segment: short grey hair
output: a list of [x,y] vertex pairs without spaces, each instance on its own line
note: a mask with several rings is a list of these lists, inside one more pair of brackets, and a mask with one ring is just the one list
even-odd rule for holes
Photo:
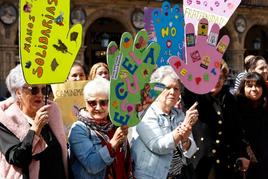
[[178,80],[179,80],[179,78],[175,72],[172,68],[171,66],[167,65],[166,66],[162,66],[156,69],[152,74],[150,79],[150,83],[158,82],[161,83],[167,76],[175,81]]
[[13,98],[16,99],[16,90],[22,88],[26,83],[26,81],[25,81],[21,65],[19,63],[17,66],[10,70],[10,71],[6,79],[6,85],[8,89],[8,90]]
[[103,93],[108,95],[106,96],[109,96],[110,84],[110,82],[108,80],[101,77],[98,77],[88,82],[85,86],[83,91],[84,99],[86,99],[91,96],[93,96],[97,93]]

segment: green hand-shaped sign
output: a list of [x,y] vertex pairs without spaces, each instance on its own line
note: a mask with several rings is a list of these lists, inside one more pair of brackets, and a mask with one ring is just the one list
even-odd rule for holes
[[140,30],[137,34],[134,41],[130,33],[126,32],[122,35],[119,50],[115,42],[110,43],[107,50],[107,57],[109,69],[111,77],[110,97],[109,101],[110,117],[113,123],[118,126],[122,125],[135,126],[139,121],[138,112],[143,111],[158,95],[161,91],[163,86],[159,84],[149,84],[151,74],[156,67],[156,62],[158,58],[160,50],[159,46],[155,41],[148,46],[148,33],[144,30]]
[[34,1],[20,0],[20,49],[21,63],[26,81],[30,84],[47,84],[64,82],[80,48],[82,40],[82,28],[81,24],[78,24],[69,29],[70,9],[70,0],[32,0]]

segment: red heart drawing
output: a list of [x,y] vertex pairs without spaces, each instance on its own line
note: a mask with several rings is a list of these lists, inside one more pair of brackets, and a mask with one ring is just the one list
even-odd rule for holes
[[177,69],[181,66],[181,62],[179,61],[177,61],[174,65]]
[[198,85],[201,81],[202,80],[201,77],[196,77],[195,80],[196,84]]

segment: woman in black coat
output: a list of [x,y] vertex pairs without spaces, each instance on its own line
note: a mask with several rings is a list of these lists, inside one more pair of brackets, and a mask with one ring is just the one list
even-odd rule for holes
[[228,75],[228,69],[227,64],[223,62],[221,66],[221,72],[219,80],[214,89],[211,90],[210,93],[200,95],[192,93],[186,89],[183,90],[182,99],[183,107],[187,108],[192,105],[193,102],[198,101],[198,105],[197,107],[199,114],[199,120],[193,128],[193,134],[196,142],[199,149],[193,159],[196,175],[198,179],[207,179],[208,177],[218,179],[229,179],[236,178],[236,165],[235,165],[237,157],[239,157],[238,152],[237,139],[239,142],[239,137],[237,123],[236,102],[234,96],[229,92],[229,88],[223,85]]
[[267,163],[268,155],[268,145],[267,141],[268,133],[268,127],[267,98],[267,88],[264,80],[262,76],[257,73],[253,72],[247,74],[241,83],[236,94],[238,103],[240,117],[239,123],[243,136],[244,147],[242,145],[242,154],[246,157],[241,159],[241,170],[244,170],[248,179],[261,179],[268,178],[268,167]]

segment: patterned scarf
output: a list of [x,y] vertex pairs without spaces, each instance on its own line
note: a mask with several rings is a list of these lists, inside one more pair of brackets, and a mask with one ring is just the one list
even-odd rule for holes
[[92,130],[100,132],[103,136],[107,136],[108,132],[112,129],[114,128],[114,126],[111,122],[110,120],[106,120],[108,121],[105,123],[97,123],[92,119],[88,117],[87,116],[89,115],[85,115],[85,111],[83,111],[83,114],[79,114],[78,116],[78,120],[82,122],[86,125],[89,130]]

